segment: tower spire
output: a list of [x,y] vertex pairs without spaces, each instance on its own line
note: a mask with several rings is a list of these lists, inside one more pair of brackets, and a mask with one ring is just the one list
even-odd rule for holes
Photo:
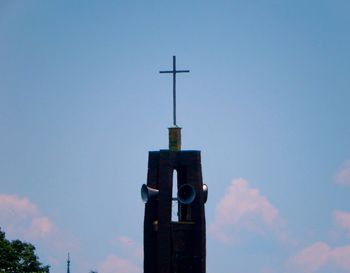
[[68,252],[67,266],[67,273],[70,273],[70,255]]

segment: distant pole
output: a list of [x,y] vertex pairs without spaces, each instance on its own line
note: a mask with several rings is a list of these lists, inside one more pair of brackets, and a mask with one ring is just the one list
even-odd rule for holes
[[169,73],[173,74],[173,124],[176,128],[177,127],[176,120],[176,74],[179,73],[186,73],[191,71],[189,70],[176,70],[176,56],[173,56],[173,70],[167,71],[158,71],[161,73]]
[[70,273],[70,255],[68,252],[67,266],[67,273]]

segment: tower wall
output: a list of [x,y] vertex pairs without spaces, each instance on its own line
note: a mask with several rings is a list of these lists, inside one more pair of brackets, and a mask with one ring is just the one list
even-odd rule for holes
[[[155,152],[149,152],[148,170],[147,179],[147,186],[159,190],[158,198],[148,201],[145,206],[144,229],[144,273],[205,273],[206,244],[205,239],[205,220],[204,205],[203,186],[201,166],[201,156],[200,151],[176,151],[162,150]],[[191,184],[195,190],[196,196],[193,202],[187,205],[178,202],[179,220],[174,222],[171,221],[172,206],[172,197],[177,193],[172,193],[173,185],[173,173],[175,169],[177,172],[177,186],[178,190],[184,184]]]

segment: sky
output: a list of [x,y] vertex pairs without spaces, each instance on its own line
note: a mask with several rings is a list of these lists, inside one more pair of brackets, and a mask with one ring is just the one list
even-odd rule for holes
[[42,262],[51,265],[51,273],[65,272],[67,253],[71,252],[71,273],[86,273],[94,269],[101,273],[142,273],[143,205],[140,196],[141,185],[146,182],[148,152],[168,148],[167,128],[172,125],[172,77],[158,71],[171,69],[173,55],[177,55],[177,68],[191,71],[177,76],[177,120],[182,129],[183,150],[201,150],[204,182],[209,186],[209,196],[206,205],[207,251],[207,273],[350,273],[350,106],[350,16],[350,2],[346,0],[280,0],[218,0],[80,1],[0,0],[0,226],[9,239],[18,239],[33,243]]

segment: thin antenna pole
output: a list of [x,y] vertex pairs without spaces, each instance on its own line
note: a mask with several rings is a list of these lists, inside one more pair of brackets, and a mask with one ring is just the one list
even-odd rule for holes
[[67,273],[70,273],[70,253],[68,253],[67,266]]

